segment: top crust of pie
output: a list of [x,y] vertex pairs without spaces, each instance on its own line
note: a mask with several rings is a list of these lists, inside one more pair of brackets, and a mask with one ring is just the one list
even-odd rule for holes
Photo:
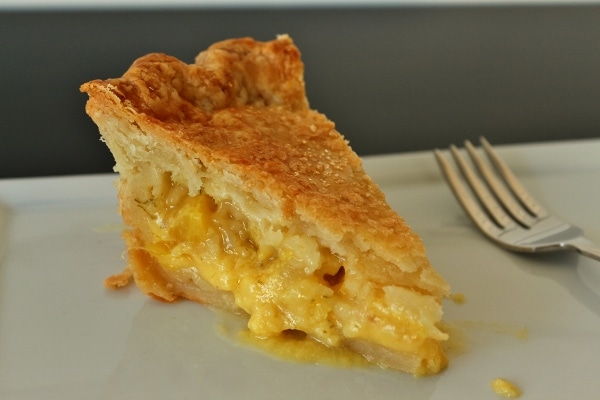
[[[414,282],[424,292],[437,297],[447,295],[449,286],[430,266],[421,240],[387,203],[383,193],[365,173],[360,159],[325,116],[309,108],[303,77],[303,66],[299,51],[288,36],[283,35],[271,42],[257,42],[250,38],[234,39],[216,43],[197,56],[193,65],[163,54],[152,54],[139,58],[121,78],[91,81],[81,86],[90,96],[85,110],[96,120],[114,115],[174,146],[207,168],[229,176],[243,177],[239,183],[245,190],[267,196],[279,206],[283,215],[320,227],[320,235],[328,236],[330,241],[350,241],[362,251],[371,251],[407,273],[415,276]],[[190,194],[195,195],[202,186],[201,177],[195,184],[187,177]],[[391,270],[381,272],[393,283],[395,273]],[[134,159],[136,149],[131,149]]]

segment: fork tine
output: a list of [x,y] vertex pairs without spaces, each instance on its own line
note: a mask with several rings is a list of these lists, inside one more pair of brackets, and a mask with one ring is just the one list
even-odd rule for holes
[[507,211],[522,225],[527,226],[531,226],[534,220],[530,214],[528,214],[522,206],[498,179],[484,160],[479,156],[477,151],[470,141],[465,141],[465,146],[469,155],[480,172],[487,184]]
[[484,137],[480,137],[480,141],[484,150],[498,171],[512,191],[513,193],[528,211],[534,216],[540,218],[548,215],[547,211],[530,195],[504,161],[498,156],[489,143]]
[[436,159],[445,176],[447,181],[455,196],[467,214],[482,232],[491,237],[497,237],[501,231],[498,227],[481,208],[477,202],[473,198],[469,191],[461,181],[457,174],[440,150],[436,149],[434,151]]
[[456,146],[452,145],[450,147],[451,152],[463,175],[481,204],[482,204],[499,227],[504,228],[509,228],[514,226],[514,222],[508,214],[504,210],[486,186],[476,174],[472,167],[464,160]]

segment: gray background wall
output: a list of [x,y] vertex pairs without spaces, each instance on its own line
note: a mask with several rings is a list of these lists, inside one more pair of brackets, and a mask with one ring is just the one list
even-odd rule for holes
[[85,96],[78,91],[79,85],[87,80],[120,76],[135,58],[149,52],[166,52],[191,63],[198,52],[217,40],[247,35],[263,40],[273,39],[277,33],[290,33],[302,52],[306,68],[307,91],[312,106],[329,116],[360,155],[427,150],[483,135],[497,144],[600,137],[600,5],[560,6],[337,8],[111,11],[0,12],[0,178],[106,172],[112,171],[112,157],[98,138],[97,129],[84,113]]

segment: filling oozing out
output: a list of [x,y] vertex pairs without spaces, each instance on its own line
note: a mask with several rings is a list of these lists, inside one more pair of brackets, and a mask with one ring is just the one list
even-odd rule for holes
[[318,239],[263,219],[259,222],[246,216],[233,200],[221,199],[217,202],[205,192],[189,197],[187,187],[169,181],[161,196],[140,205],[148,215],[147,226],[152,238],[143,248],[167,270],[192,269],[214,287],[233,293],[237,305],[249,315],[248,328],[256,337],[272,338],[295,332],[331,347],[342,345],[347,338],[376,343],[394,351],[413,353],[417,347],[422,356],[438,352],[438,344],[433,339],[446,339],[434,325],[439,318],[439,309],[434,299],[427,299],[408,288],[376,285],[363,279],[359,265],[363,261],[356,255],[339,256],[320,244]]

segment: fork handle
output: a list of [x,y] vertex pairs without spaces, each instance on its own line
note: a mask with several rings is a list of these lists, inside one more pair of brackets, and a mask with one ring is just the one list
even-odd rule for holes
[[568,246],[569,245],[583,255],[600,261],[600,246],[599,246],[584,238],[579,238],[568,242]]

